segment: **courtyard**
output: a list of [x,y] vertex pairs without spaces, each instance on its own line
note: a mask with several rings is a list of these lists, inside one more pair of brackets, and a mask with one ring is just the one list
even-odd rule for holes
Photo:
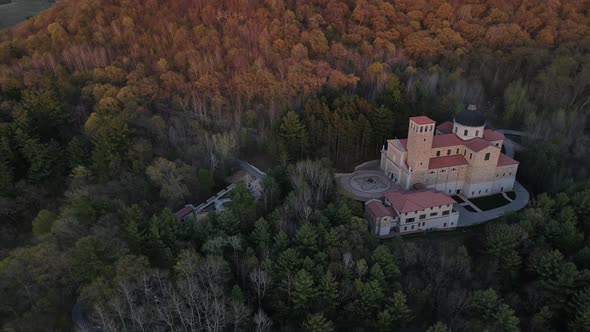
[[354,173],[340,174],[336,174],[336,180],[340,188],[351,195],[355,199],[363,202],[368,200],[381,198],[385,192],[399,191],[403,191],[402,187],[398,184],[395,183],[385,175],[382,171],[373,169],[361,169],[357,168]]

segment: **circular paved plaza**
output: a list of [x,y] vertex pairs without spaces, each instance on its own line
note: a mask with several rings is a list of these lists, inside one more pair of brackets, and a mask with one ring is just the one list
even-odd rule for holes
[[363,201],[382,197],[384,192],[393,191],[399,191],[403,189],[398,185],[394,183],[380,170],[359,170],[353,173],[338,175],[338,183],[341,189],[351,194],[355,199]]

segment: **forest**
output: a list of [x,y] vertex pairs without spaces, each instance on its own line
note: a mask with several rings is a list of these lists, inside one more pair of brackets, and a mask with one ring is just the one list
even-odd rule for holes
[[[82,307],[92,324],[103,331],[437,331],[590,331],[590,143],[587,119],[590,100],[590,7],[589,1],[493,0],[226,0],[214,1],[192,0],[62,0],[47,11],[11,29],[0,30],[0,326],[7,331],[71,331],[73,306]],[[405,136],[409,116],[426,115],[440,122],[449,120],[468,103],[480,104],[492,127],[527,131],[531,136],[523,141],[518,178],[533,194],[529,208],[484,225],[454,232],[379,240],[369,233],[360,203],[341,195],[332,179],[335,172],[351,171],[358,162],[376,159],[385,139]],[[179,223],[173,212],[185,204],[201,202],[227,184],[227,178],[235,169],[235,158],[254,158],[267,166],[263,198],[258,202],[242,184],[235,189],[228,209],[200,223]]]

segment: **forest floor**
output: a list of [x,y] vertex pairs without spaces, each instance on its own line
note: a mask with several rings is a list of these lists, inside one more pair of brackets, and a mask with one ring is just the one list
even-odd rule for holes
[[31,17],[52,6],[56,2],[47,0],[14,0],[12,1],[0,0],[0,29],[11,27]]

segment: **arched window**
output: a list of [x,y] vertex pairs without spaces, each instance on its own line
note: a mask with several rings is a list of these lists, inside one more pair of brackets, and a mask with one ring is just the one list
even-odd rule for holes
[[486,153],[485,155],[485,159],[486,161],[490,159],[490,153]]

